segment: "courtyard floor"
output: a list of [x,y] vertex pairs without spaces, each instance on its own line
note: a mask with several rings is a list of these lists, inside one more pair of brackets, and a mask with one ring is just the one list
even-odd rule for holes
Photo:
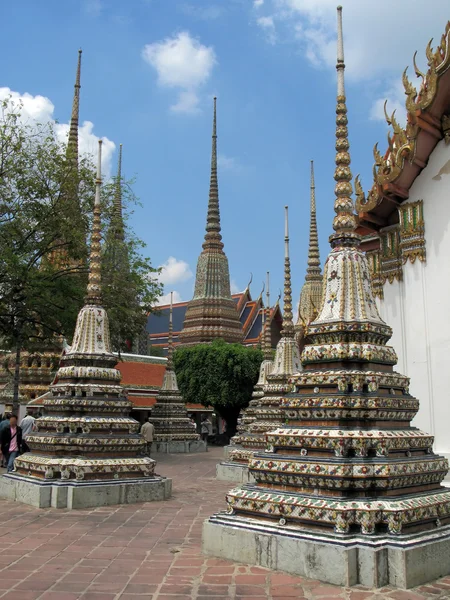
[[173,479],[173,497],[170,501],[78,511],[49,509],[41,510],[1,500],[0,547],[0,599],[6,600],[280,600],[285,598],[368,600],[421,600],[425,598],[450,599],[450,576],[415,590],[402,591],[390,589],[342,588],[269,570],[206,557],[201,554],[201,530],[203,520],[214,512],[224,508],[224,495],[231,485],[215,479],[215,465],[223,456],[223,448],[211,448],[208,453],[158,456],[158,472]]

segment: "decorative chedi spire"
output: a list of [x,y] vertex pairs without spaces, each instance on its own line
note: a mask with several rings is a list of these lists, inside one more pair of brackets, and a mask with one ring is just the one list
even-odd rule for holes
[[112,225],[114,229],[114,234],[117,241],[124,242],[124,226],[123,219],[122,196],[122,176],[121,172],[122,160],[122,144],[120,144],[119,149],[118,166],[116,180],[116,187],[114,196],[114,200],[112,220]]
[[78,139],[79,117],[80,96],[81,80],[81,66],[82,50],[79,48],[78,55],[78,61],[74,89],[74,93],[69,131],[67,150],[67,155],[73,162],[76,169],[78,168]]
[[[378,587],[390,583],[409,587],[414,576],[414,586],[426,580],[440,550],[418,550],[420,569],[407,548],[413,534],[414,544],[431,543],[430,531],[448,545],[450,532],[444,527],[441,535],[436,529],[450,522],[450,492],[439,485],[448,470],[447,460],[433,454],[433,437],[409,425],[420,405],[409,393],[409,379],[392,370],[397,361],[395,350],[387,344],[392,332],[379,316],[372,291],[369,267],[365,254],[360,249],[351,197],[352,192],[344,78],[344,62],[341,11],[338,7],[338,89],[337,108],[334,234],[330,236],[331,250],[324,267],[324,295],[317,318],[307,326],[305,346],[302,355],[303,371],[292,378],[296,390],[282,399],[280,409],[286,424],[267,434],[266,452],[257,455],[249,462],[249,471],[257,484],[232,490],[226,498],[232,515],[222,522],[227,527],[237,521],[245,529],[246,517],[258,518],[258,530],[271,534],[271,554],[276,555],[280,527],[286,528],[282,535],[284,556],[300,551],[297,545],[287,547],[293,537],[314,531],[314,544],[321,543],[319,567],[315,556],[306,575],[345,585],[360,583]],[[337,538],[342,547],[342,569],[332,573],[324,567],[330,552],[330,543],[335,549]],[[317,550],[316,546],[303,550],[305,558],[294,572],[305,576],[303,564],[310,562],[306,554]],[[245,547],[246,557],[254,551],[244,542],[233,545]],[[239,554],[223,553],[223,557],[240,560]],[[357,555],[348,546],[358,540]],[[356,564],[370,564],[370,569],[358,569]],[[413,573],[408,557],[418,567]],[[222,544],[226,546],[226,535],[222,530]],[[392,549],[393,537],[399,552]]]
[[45,416],[37,420],[35,432],[26,439],[32,451],[16,459],[17,472],[28,477],[52,480],[74,480],[78,482],[90,480],[102,480],[102,484],[113,481],[134,479],[137,486],[141,481],[162,482],[161,478],[153,477],[155,461],[142,455],[146,445],[139,431],[139,423],[128,416],[132,406],[120,384],[121,374],[115,367],[118,359],[111,353],[108,315],[102,306],[101,267],[101,225],[100,202],[101,174],[101,140],[99,146],[94,209],[91,239],[89,275],[85,303],[78,316],[72,345],[61,358],[59,368],[44,403]]
[[188,303],[183,328],[180,334],[180,342],[184,345],[191,345],[200,343],[209,342],[216,338],[221,338],[228,342],[241,342],[243,338],[242,328],[235,303],[231,296],[228,260],[223,250],[220,221],[217,172],[216,98],[214,98],[214,106],[210,188],[207,215],[206,232],[203,244],[203,250],[198,259],[194,295],[193,299]]
[[300,350],[302,350],[305,327],[314,319],[321,304],[323,279],[321,271],[316,216],[315,188],[314,173],[314,164],[311,159],[310,209],[310,221],[309,242],[307,266],[305,281],[301,290],[298,308],[298,319],[295,327],[297,332]]
[[247,430],[233,438],[234,444],[243,447],[229,452],[231,460],[241,463],[247,463],[253,456],[255,451],[262,450],[266,444],[266,433],[280,426],[285,420],[284,412],[280,410],[280,402],[283,396],[290,388],[289,380],[296,373],[301,371],[301,365],[299,352],[295,337],[292,309],[292,295],[289,247],[288,208],[286,205],[285,210],[285,227],[284,244],[285,248],[284,267],[283,327],[281,333],[281,338],[277,345],[274,359],[267,362],[265,374],[266,382],[263,386],[264,395],[245,411],[249,424]]
[[271,327],[271,316],[270,293],[270,274],[267,270],[266,277],[266,297],[265,320],[265,324],[263,332],[264,342],[264,357],[265,361],[273,362],[272,346]]
[[156,450],[160,452],[188,452],[193,449],[204,448],[204,442],[199,441],[199,436],[196,432],[195,426],[188,417],[185,402],[179,389],[173,363],[173,291],[170,296],[168,347],[167,362],[162,387],[157,397],[157,401],[152,409],[151,420],[155,427],[154,440],[156,444]]

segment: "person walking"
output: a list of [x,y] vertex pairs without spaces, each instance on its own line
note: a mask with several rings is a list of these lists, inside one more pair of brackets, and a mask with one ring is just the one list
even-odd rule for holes
[[25,416],[22,420],[20,424],[22,431],[22,448],[23,452],[29,452],[30,450],[26,441],[27,436],[34,430],[34,426],[36,419],[31,415],[27,412]]
[[203,441],[207,442],[211,431],[212,431],[212,425],[210,421],[208,419],[206,415],[202,417],[201,426],[201,436]]
[[147,421],[142,425],[140,433],[144,438],[146,440],[147,448],[147,455],[150,456],[151,454],[151,450],[154,434],[154,426],[150,421],[150,416]]
[[19,455],[22,442],[22,430],[17,424],[17,415],[11,415],[9,421],[9,426],[4,428],[0,433],[0,444],[2,453],[5,457],[7,465],[7,472],[10,472],[14,470],[14,462],[17,456]]

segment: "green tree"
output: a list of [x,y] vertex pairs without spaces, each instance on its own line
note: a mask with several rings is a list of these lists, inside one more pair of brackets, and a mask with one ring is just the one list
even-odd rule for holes
[[212,406],[227,423],[227,435],[231,437],[235,434],[238,416],[241,410],[248,406],[254,386],[258,380],[259,370],[263,357],[261,350],[236,344],[229,344],[218,338],[210,344],[202,344],[191,347],[175,349],[174,358],[174,364],[180,389],[186,402],[193,403],[200,403],[206,406]]

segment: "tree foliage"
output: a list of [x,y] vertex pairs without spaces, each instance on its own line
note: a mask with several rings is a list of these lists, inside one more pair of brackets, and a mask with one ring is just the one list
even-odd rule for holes
[[191,347],[175,349],[174,358],[174,364],[180,389],[187,403],[200,403],[206,406],[212,406],[227,423],[227,434],[231,437],[235,433],[238,415],[240,411],[248,406],[254,386],[258,379],[260,365],[264,357],[260,349],[234,344],[229,344],[219,338],[210,344],[202,344]]
[[51,339],[54,334],[68,334],[72,329],[81,297],[86,270],[86,217],[73,199],[79,193],[81,203],[85,204],[92,195],[93,174],[88,161],[82,160],[77,171],[66,155],[65,147],[58,142],[51,124],[26,123],[21,119],[20,106],[14,106],[8,99],[3,102],[0,124],[0,335],[8,345],[15,347],[19,340],[24,349],[35,343]]

